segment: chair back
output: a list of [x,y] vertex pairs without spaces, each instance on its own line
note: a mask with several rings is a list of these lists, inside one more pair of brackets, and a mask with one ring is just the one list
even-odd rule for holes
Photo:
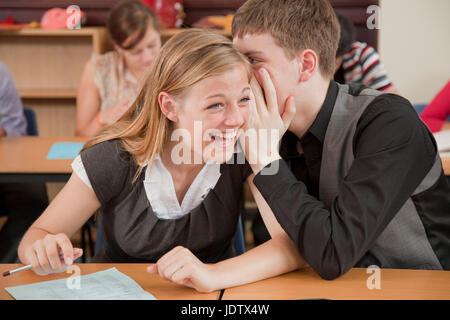
[[30,108],[26,107],[24,107],[23,111],[26,119],[27,125],[27,135],[30,136],[38,136],[38,129],[36,115],[34,110]]

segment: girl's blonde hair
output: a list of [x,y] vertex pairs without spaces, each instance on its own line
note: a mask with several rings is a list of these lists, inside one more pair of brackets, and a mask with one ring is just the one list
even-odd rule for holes
[[235,49],[231,41],[226,37],[214,32],[201,29],[189,29],[170,38],[162,48],[154,62],[143,86],[135,101],[121,118],[114,124],[106,128],[84,146],[83,150],[102,142],[114,139],[120,139],[123,148],[132,155],[134,162],[139,165],[134,180],[138,178],[144,168],[138,164],[147,163],[151,167],[157,154],[161,152],[164,143],[170,138],[171,130],[170,120],[161,111],[158,100],[159,92],[166,92],[175,97],[179,97],[194,84],[208,77],[221,74],[239,66],[244,66],[250,81],[252,74],[251,66],[246,57]]

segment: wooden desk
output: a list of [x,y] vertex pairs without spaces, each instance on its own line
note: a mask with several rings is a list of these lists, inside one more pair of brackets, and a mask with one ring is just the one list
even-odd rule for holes
[[432,299],[450,299],[450,271],[407,270],[391,269],[380,269],[380,289],[368,290],[367,285],[367,279],[375,274],[367,274],[365,268],[354,268],[340,278],[331,281],[323,280],[311,269],[293,272],[284,275],[242,286],[226,289],[221,300],[249,300],[253,299],[270,300],[284,299],[288,300],[295,299],[315,299],[320,298],[346,300],[376,300],[383,299],[387,300]]
[[52,145],[57,142],[86,142],[87,138],[73,137],[5,137],[0,139],[0,182],[63,182],[68,180],[72,171],[71,166],[72,159],[56,160],[47,160],[46,157]]
[[[77,264],[81,269],[81,276],[115,267],[121,272],[129,276],[133,279],[145,290],[149,292],[158,299],[163,300],[217,300],[219,297],[219,291],[208,293],[200,293],[193,289],[165,281],[157,275],[151,275],[146,272],[146,268],[150,264]],[[65,273],[65,272],[51,276],[38,276],[31,270],[27,270],[10,276],[0,278],[0,300],[11,300],[14,298],[3,288],[8,287],[34,283],[37,282],[69,278],[73,274]],[[22,266],[18,264],[0,264],[0,273]]]

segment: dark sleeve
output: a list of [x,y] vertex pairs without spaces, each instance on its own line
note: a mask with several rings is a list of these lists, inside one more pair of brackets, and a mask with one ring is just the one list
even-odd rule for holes
[[129,154],[121,150],[121,148],[119,140],[110,140],[95,145],[87,149],[82,151],[80,155],[88,177],[95,193],[101,204],[103,205],[119,194],[124,188],[130,174],[131,163]]
[[241,181],[246,181],[249,176],[253,173],[251,167],[245,157],[245,153],[240,148],[239,151],[234,153],[233,156],[227,163],[232,165],[234,169],[237,166],[241,176]]
[[255,175],[254,183],[272,209],[280,224],[296,244],[302,256],[323,279],[333,279],[343,274],[353,267],[372,246],[376,240],[423,179],[434,163],[436,152],[435,146],[429,132],[407,100],[391,95],[385,95],[375,100],[368,106],[360,120],[354,139],[354,151],[355,159],[348,173],[339,186],[339,191],[330,208],[309,194],[304,183],[297,180],[283,160],[279,160],[279,170],[274,176]]

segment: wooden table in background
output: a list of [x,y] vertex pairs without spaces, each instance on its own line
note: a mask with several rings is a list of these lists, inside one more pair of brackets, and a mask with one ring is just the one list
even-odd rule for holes
[[[81,268],[81,276],[115,267],[121,272],[130,277],[139,284],[142,288],[150,293],[159,300],[217,300],[219,297],[219,291],[208,293],[199,293],[194,289],[168,282],[157,275],[151,275],[146,272],[146,268],[150,264],[75,264]],[[9,276],[0,278],[0,300],[11,300],[14,298],[3,288],[8,287],[29,284],[38,282],[68,278],[71,274],[64,272],[51,276],[41,276],[37,275],[31,270],[27,270]],[[18,264],[0,264],[0,273],[23,266]]]
[[[374,273],[368,273],[366,268],[354,268],[344,275],[334,280],[329,281],[321,279],[312,269],[306,269],[246,285],[226,289],[221,300],[284,300],[299,299],[368,300],[405,300],[450,299],[450,271],[409,270],[391,269],[380,269],[380,289],[369,290],[367,284],[369,277],[374,276]],[[374,281],[368,282],[375,285]]]
[[28,136],[24,137],[8,137],[0,138],[0,182],[66,182],[70,176],[72,169],[70,165],[73,159],[51,160],[47,160],[46,157],[52,145],[58,142],[86,142],[87,138],[75,137],[33,137]]
[[[73,159],[63,160],[47,160],[46,156],[52,145],[57,142],[86,142],[88,138],[77,137],[73,136],[67,137],[28,137],[4,137],[0,139],[0,176],[13,174],[18,175],[28,175],[29,178],[34,175],[43,174],[56,178],[58,174],[69,175],[72,171],[70,165]],[[450,156],[446,155],[441,157],[445,174],[450,177]]]

